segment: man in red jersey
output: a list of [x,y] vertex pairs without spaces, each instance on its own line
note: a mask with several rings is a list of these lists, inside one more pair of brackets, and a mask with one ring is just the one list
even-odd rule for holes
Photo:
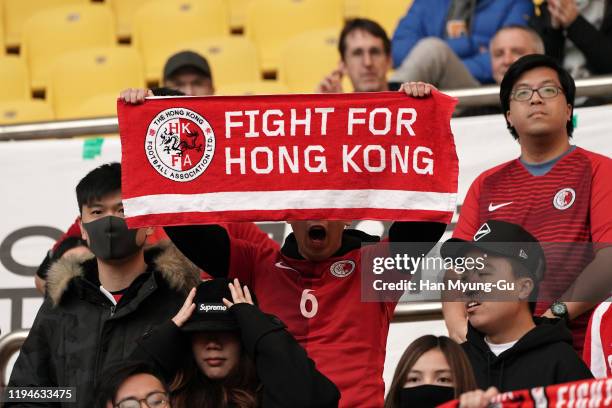
[[[278,315],[316,363],[318,369],[332,380],[341,391],[340,407],[382,407],[384,402],[384,384],[382,379],[388,330],[396,302],[361,302],[361,272],[362,244],[376,242],[381,239],[358,230],[348,229],[349,221],[313,221],[289,221],[293,230],[279,251],[271,239],[268,246],[233,237],[222,225],[209,225],[165,228],[168,235],[178,248],[194,263],[216,277],[228,276],[235,277],[252,287],[258,297],[262,310]],[[427,253],[444,232],[446,224],[432,222],[395,222],[389,229],[389,242],[424,242],[417,254]]]
[[595,308],[590,321],[586,335],[583,354],[583,359],[589,367],[596,378],[612,378],[612,296]]
[[[570,75],[551,58],[543,55],[527,55],[516,61],[508,70],[501,84],[500,100],[510,132],[521,146],[521,157],[483,172],[472,184],[465,199],[453,237],[464,239],[471,238],[485,220],[496,219],[519,224],[543,243],[593,243],[594,255],[581,259],[547,251],[547,265],[553,279],[544,281],[540,288],[540,299],[551,301],[538,303],[536,314],[569,319],[573,334],[575,349],[580,352],[583,346],[585,331],[591,310],[598,299],[588,299],[584,296],[570,296],[576,288],[576,280],[589,283],[592,287],[603,286],[609,293],[612,261],[612,213],[609,208],[612,197],[612,159],[569,144],[573,129],[572,121],[575,85]],[[445,302],[443,308],[445,321],[451,337],[464,342],[467,328],[464,304],[457,302]]]

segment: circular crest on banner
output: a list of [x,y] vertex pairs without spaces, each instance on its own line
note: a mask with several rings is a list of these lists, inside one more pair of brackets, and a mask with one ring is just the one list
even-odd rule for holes
[[336,262],[330,266],[330,270],[331,274],[337,277],[342,278],[346,277],[354,271],[355,267],[355,262],[348,260],[343,260]]
[[572,206],[575,200],[576,196],[575,190],[571,188],[564,188],[556,193],[555,198],[554,196],[553,203],[554,207],[560,210],[565,210]]
[[157,114],[151,121],[148,127],[145,142],[145,153],[151,166],[161,175],[171,180],[179,182],[190,182],[203,174],[212,161],[215,151],[215,137],[214,132],[208,121],[200,114],[188,109],[178,107],[167,109]]

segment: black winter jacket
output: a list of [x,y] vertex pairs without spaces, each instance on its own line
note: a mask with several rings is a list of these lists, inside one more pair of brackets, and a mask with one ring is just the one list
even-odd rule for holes
[[540,6],[540,16],[534,16],[530,25],[539,33],[544,42],[546,54],[553,57],[562,65],[565,55],[565,42],[566,38],[572,41],[585,57],[589,71],[594,75],[612,74],[612,0],[606,0],[602,25],[599,30],[586,20],[583,16],[579,15],[573,23],[565,30],[552,28],[546,2]]
[[484,340],[484,334],[468,325],[467,341],[461,344],[472,365],[478,387],[484,390],[493,385],[501,392],[530,388],[593,378],[591,372],[573,349],[571,333],[564,322],[559,319],[552,319],[535,317],[536,327],[520,338],[514,346],[497,356],[491,352]]
[[[331,381],[317,370],[313,361],[308,357],[306,352],[287,331],[285,325],[275,316],[264,314],[258,307],[244,303],[234,305],[231,309],[238,321],[241,331],[242,342],[244,349],[255,362],[257,374],[262,385],[260,399],[262,408],[326,408],[337,407],[340,396],[338,389]],[[188,339],[173,322],[169,321],[143,336],[139,343],[139,347],[133,355],[133,359],[152,358],[158,365],[166,378],[172,378],[180,369],[186,358],[194,359]]]
[[188,290],[198,283],[198,270],[190,263],[171,245],[147,250],[145,258],[150,267],[132,283],[116,306],[100,291],[95,257],[86,260],[60,259],[50,269],[47,282],[47,296],[38,312],[32,327],[16,362],[8,386],[15,387],[48,386],[76,387],[76,403],[50,403],[46,404],[6,403],[5,407],[76,407],[89,408],[93,406],[93,392],[96,378],[107,366],[130,356],[136,347],[136,342],[145,332],[174,316],[184,301]]

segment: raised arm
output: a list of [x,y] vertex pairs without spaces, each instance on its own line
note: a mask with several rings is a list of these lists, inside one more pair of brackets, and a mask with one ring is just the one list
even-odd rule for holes
[[178,226],[164,228],[166,233],[178,249],[194,264],[214,277],[227,277],[229,273],[230,255],[230,238],[226,229],[220,225],[213,224],[212,225]]
[[258,307],[253,305],[248,289],[243,290],[236,279],[231,287],[233,302],[223,300],[236,317],[241,329],[242,341],[247,352],[255,361],[258,376],[263,386],[263,406],[285,406],[299,408],[312,408],[337,407],[340,396],[338,389],[330,380],[317,370],[313,361],[308,357],[306,352],[286,329],[285,325],[276,317],[264,314]]

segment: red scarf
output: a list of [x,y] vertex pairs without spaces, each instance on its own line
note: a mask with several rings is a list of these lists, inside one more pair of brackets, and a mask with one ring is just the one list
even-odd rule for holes
[[408,97],[402,92],[344,94],[222,97],[153,98],[140,105],[128,105],[119,100],[118,111],[122,150],[122,188],[124,206],[130,227],[245,221],[304,219],[358,219],[451,221],[457,191],[458,161],[449,124],[456,100],[438,92],[431,97],[418,99]]
[[[612,406],[612,378],[604,379],[585,380],[543,387],[539,387],[526,390],[513,391],[500,394],[492,399],[490,406],[497,408],[542,408],[546,407],[555,408],[574,408],[587,407],[591,408]],[[459,404],[458,399],[439,406],[439,408],[458,408]]]

